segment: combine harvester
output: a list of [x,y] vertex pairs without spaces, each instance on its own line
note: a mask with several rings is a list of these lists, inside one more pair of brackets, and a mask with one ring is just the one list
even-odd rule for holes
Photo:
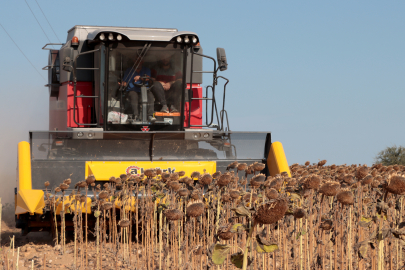
[[[203,54],[198,35],[194,33],[175,29],[119,27],[75,26],[69,30],[66,44],[47,44],[42,48],[49,51],[49,61],[44,70],[48,70],[49,106],[49,131],[29,131],[29,142],[20,142],[18,146],[18,173],[15,191],[16,203],[15,213],[17,227],[22,228],[23,232],[52,230],[53,218],[49,206],[45,205],[45,195],[44,182],[48,181],[47,190],[53,193],[63,179],[71,178],[71,187],[93,174],[97,184],[109,181],[110,177],[125,174],[141,174],[147,168],[158,168],[168,172],[185,171],[187,176],[195,171],[212,173],[226,170],[228,163],[235,161],[243,163],[263,162],[266,166],[262,173],[273,176],[284,171],[290,173],[281,142],[271,143],[271,132],[236,132],[229,129],[228,115],[225,109],[226,87],[229,81],[217,72],[227,70],[227,61],[224,48],[217,48],[217,59]],[[204,89],[201,85],[204,73],[212,74],[212,83]],[[203,58],[213,64],[210,70],[203,71]],[[222,104],[217,104],[216,92],[223,96]],[[224,88],[218,91],[217,86],[220,80],[224,80]],[[83,213],[91,213],[90,202],[87,209],[82,208]],[[167,92],[165,105],[160,93]],[[59,50],[47,47],[61,45]],[[141,77],[136,81],[132,79],[137,75]],[[167,91],[159,81],[164,81]],[[70,201],[66,195],[65,203]],[[61,211],[61,205],[55,214]]]

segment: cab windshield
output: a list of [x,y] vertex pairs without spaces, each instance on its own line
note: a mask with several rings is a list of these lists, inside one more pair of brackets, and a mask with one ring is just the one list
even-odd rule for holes
[[181,49],[175,48],[171,45],[167,46],[142,45],[140,46],[124,46],[121,48],[111,48],[109,52],[108,67],[107,114],[107,125],[123,125],[134,126],[135,130],[141,128],[145,125],[164,126],[175,126],[180,125],[180,113],[183,90],[183,53]]

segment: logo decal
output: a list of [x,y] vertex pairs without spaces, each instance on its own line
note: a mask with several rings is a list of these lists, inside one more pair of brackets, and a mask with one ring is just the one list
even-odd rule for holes
[[[129,166],[126,170],[126,174],[136,175],[140,175],[140,174],[144,173],[145,168],[141,168],[137,166]],[[165,169],[162,169],[163,172],[174,173],[176,169],[174,168],[169,168]],[[157,168],[155,169],[159,169],[161,168]]]
[[[128,174],[135,175],[139,175],[140,169],[138,166],[130,166],[126,169],[126,173]],[[143,170],[142,171],[143,173]]]
[[144,126],[140,129],[144,132],[147,132],[151,129],[147,126]]

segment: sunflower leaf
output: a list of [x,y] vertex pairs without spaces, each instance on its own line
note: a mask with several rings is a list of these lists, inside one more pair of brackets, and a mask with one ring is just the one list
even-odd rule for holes
[[222,265],[226,258],[230,250],[230,246],[226,245],[219,244],[215,244],[213,252],[211,257],[214,264],[218,265]]
[[279,250],[279,248],[277,244],[265,245],[260,244],[258,243],[256,247],[256,251],[259,253],[269,253]]

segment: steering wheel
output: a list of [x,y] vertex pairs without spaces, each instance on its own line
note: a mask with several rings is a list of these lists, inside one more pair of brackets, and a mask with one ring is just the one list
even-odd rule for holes
[[134,85],[139,86],[144,86],[148,87],[148,91],[149,90],[153,87],[153,79],[145,74],[141,78],[140,76],[141,83],[134,83]]

